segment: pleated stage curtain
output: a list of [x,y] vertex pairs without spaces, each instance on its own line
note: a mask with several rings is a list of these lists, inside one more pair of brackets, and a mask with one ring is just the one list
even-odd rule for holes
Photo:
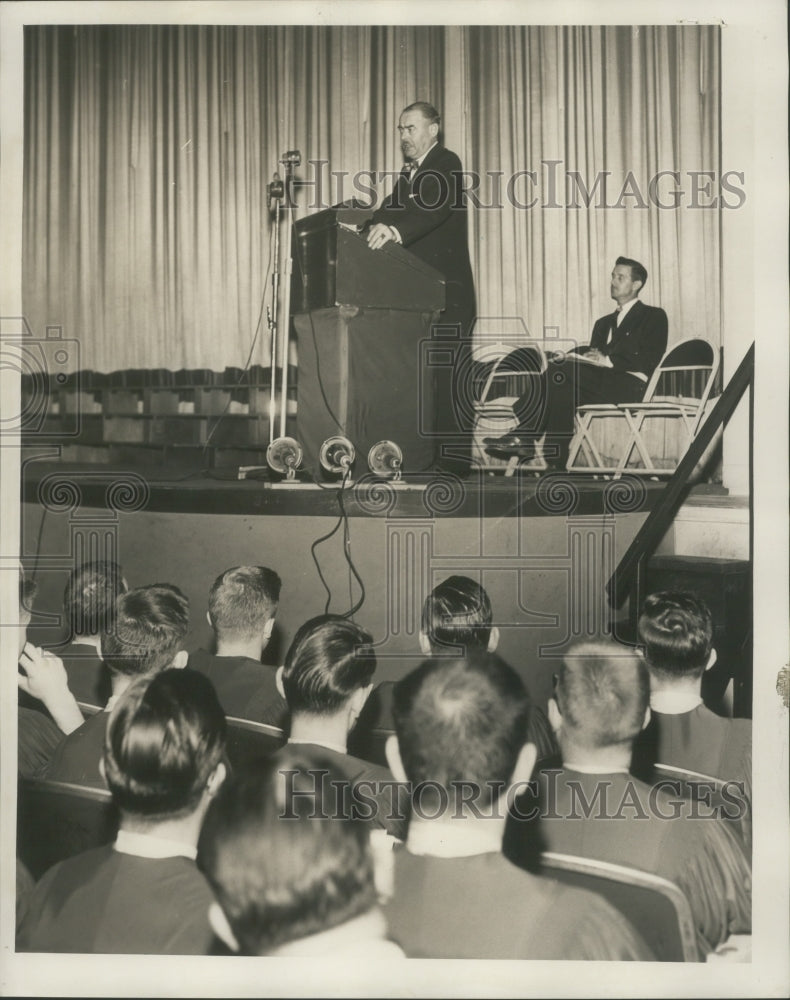
[[[661,170],[680,171],[687,203],[690,171],[719,171],[719,30],[712,27],[28,26],[25,31],[24,310],[34,333],[54,324],[81,343],[81,366],[106,371],[123,368],[209,368],[268,363],[271,354],[262,301],[270,301],[271,221],[265,190],[285,149],[300,149],[298,216],[371,190],[380,198],[392,185],[381,173],[401,166],[395,126],[401,108],[415,99],[430,99],[443,111],[446,144],[481,176],[479,205],[470,212],[470,242],[481,317],[521,316],[531,334],[587,339],[592,318],[609,310],[608,275],[615,255],[625,253],[646,263],[650,277],[642,297],[670,314],[670,340],[701,334],[719,342],[719,209],[661,208],[647,197],[650,180]],[[606,198],[616,203],[630,170],[639,195],[626,193],[618,205],[601,207],[578,194],[605,170],[611,174]],[[656,190],[666,204],[673,179],[665,177]],[[487,208],[498,171],[500,204]]]

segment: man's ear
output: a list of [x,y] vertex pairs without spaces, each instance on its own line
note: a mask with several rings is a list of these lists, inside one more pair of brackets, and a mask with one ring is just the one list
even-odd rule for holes
[[283,684],[283,680],[284,666],[277,667],[275,678],[276,686],[278,692],[283,699],[287,701]]
[[419,645],[422,654],[427,657],[431,656],[432,652],[429,636],[424,631],[420,630],[419,635]]
[[649,705],[646,709],[643,723],[642,728],[643,730],[646,729],[650,722],[652,715]]
[[551,697],[548,702],[548,717],[551,727],[556,735],[562,727],[562,716],[555,698]]
[[497,626],[493,626],[490,633],[486,651],[494,653],[499,643],[500,637],[500,631]]
[[531,779],[537,758],[537,748],[533,743],[527,742],[522,747],[517,760],[510,783],[512,785],[519,783],[526,783]]
[[183,650],[179,650],[175,655],[170,665],[170,668],[175,669],[184,669],[187,665],[189,655],[187,651]]
[[234,952],[239,952],[240,948],[239,944],[228,922],[226,915],[218,903],[215,901],[210,904],[208,914],[209,922],[214,933],[221,940]]
[[209,626],[213,628],[213,625],[211,619],[210,613],[207,609],[206,614],[206,620],[209,625]]
[[359,716],[373,688],[373,683],[366,686],[356,689],[351,696],[349,704],[351,712],[351,724],[355,723]]
[[263,630],[263,638],[267,643],[271,637],[275,623],[275,618],[271,617],[266,623]]
[[402,763],[397,735],[393,734],[387,738],[385,745],[385,756],[391,772],[396,781],[403,782],[407,782],[407,777]]
[[713,667],[717,660],[717,654],[716,649],[712,648],[705,668],[705,672]]
[[214,770],[209,776],[207,781],[206,788],[209,797],[214,797],[221,787],[227,776],[227,770],[224,762],[220,761]]
[[433,138],[437,137],[439,133],[439,126],[436,122],[429,124],[429,132]]

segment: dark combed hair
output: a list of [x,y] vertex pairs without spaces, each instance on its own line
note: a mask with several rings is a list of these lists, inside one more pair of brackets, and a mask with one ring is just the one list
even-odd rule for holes
[[556,679],[555,697],[563,719],[563,724],[576,745],[589,750],[630,743],[641,731],[649,701],[649,676],[642,658],[633,650],[611,641],[582,643],[573,647],[564,658]]
[[424,603],[422,614],[422,630],[428,636],[433,652],[439,652],[444,647],[456,647],[456,652],[462,654],[475,649],[486,650],[491,633],[493,614],[489,598],[483,587],[476,581],[466,576],[454,575],[443,581],[429,594]]
[[433,124],[441,125],[441,118],[437,109],[431,103],[424,101],[415,101],[403,109],[402,114],[411,111],[417,111],[421,113],[423,117]]
[[372,636],[358,625],[338,615],[324,615],[309,620],[298,629],[286,656],[282,681],[290,712],[302,712],[317,715],[331,715],[338,711],[355,691],[370,684],[376,668],[376,659],[372,644]]
[[218,638],[235,637],[247,638],[259,635],[269,620],[275,616],[281,592],[281,579],[274,570],[261,566],[238,566],[229,569],[219,575],[212,585],[209,596],[209,616]]
[[694,594],[682,591],[663,591],[649,595],[645,601],[638,623],[639,638],[644,646],[646,660],[650,671],[669,677],[702,677],[710,655],[713,632],[712,615],[706,603]]
[[107,784],[118,807],[127,814],[156,821],[190,815],[198,805],[210,776],[223,756],[225,746],[226,720],[211,681],[199,672],[188,669],[166,669],[151,679],[141,678],[131,684],[113,709],[106,731],[103,759]]
[[285,943],[332,928],[368,911],[377,902],[367,822],[347,816],[337,807],[336,790],[345,779],[320,750],[289,745],[275,759],[263,762],[256,770],[226,783],[210,806],[201,833],[198,862],[210,882],[244,955],[265,955]]
[[175,586],[168,584],[154,584],[129,591],[118,598],[114,627],[101,635],[102,657],[112,672],[129,676],[154,673],[170,665],[189,628],[189,606],[187,597]]
[[618,256],[614,266],[620,265],[627,266],[631,269],[632,280],[638,280],[642,282],[640,290],[646,284],[648,273],[643,264],[633,259],[622,256]]
[[117,563],[109,561],[97,561],[83,564],[73,570],[65,587],[63,598],[63,610],[73,635],[98,635],[113,628],[116,601],[126,590],[121,568]]
[[519,676],[497,654],[478,652],[456,659],[429,659],[395,685],[393,697],[393,712],[402,762],[407,777],[414,787],[426,782],[436,783],[451,793],[459,782],[475,782],[481,790],[479,801],[484,807],[497,796],[490,783],[507,784],[511,779],[521,750],[527,738],[528,697]]

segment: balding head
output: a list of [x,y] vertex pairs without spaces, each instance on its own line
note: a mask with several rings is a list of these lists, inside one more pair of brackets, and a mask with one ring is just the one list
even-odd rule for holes
[[642,658],[632,650],[614,642],[598,642],[575,645],[563,661],[556,679],[555,700],[562,718],[562,737],[564,743],[571,742],[574,747],[593,752],[605,748],[629,746],[642,729],[649,702],[649,677]]
[[395,685],[393,710],[401,760],[406,777],[415,785],[430,781],[452,793],[453,784],[474,782],[481,789],[479,803],[486,807],[496,795],[496,783],[502,788],[510,782],[526,739],[527,695],[519,676],[495,654],[479,652],[460,659],[430,659]]

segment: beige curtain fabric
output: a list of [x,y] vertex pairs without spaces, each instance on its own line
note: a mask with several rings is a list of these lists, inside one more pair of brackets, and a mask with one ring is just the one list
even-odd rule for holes
[[[380,198],[392,184],[382,173],[401,166],[395,127],[399,110],[413,99],[431,99],[444,113],[445,141],[480,178],[470,217],[470,244],[482,317],[521,316],[532,334],[587,339],[593,318],[609,310],[608,276],[614,256],[622,252],[642,260],[651,274],[643,298],[668,310],[671,340],[698,334],[719,342],[719,208],[690,208],[691,171],[719,171],[719,34],[713,27],[244,27],[86,26],[25,29],[25,102],[24,309],[35,332],[55,324],[80,341],[82,367],[106,371],[130,367],[211,368],[245,363],[264,299],[272,297],[266,275],[273,229],[265,190],[285,149],[300,149],[298,216],[374,188]],[[659,208],[648,196],[650,181],[660,170],[680,171],[679,184],[665,176],[656,192],[669,205],[672,187],[686,191],[680,208]],[[267,365],[270,353],[264,317],[251,362]],[[609,171],[605,205],[597,188],[585,206],[579,183],[589,191],[602,171]],[[697,202],[709,204],[719,188],[714,179],[710,195],[698,193]],[[634,183],[620,198],[630,170]]]
[[[533,178],[521,176],[501,211],[481,208],[473,213],[475,264],[482,316],[522,316],[532,336],[569,338],[587,343],[594,319],[612,310],[608,278],[615,258],[621,254],[641,260],[650,274],[641,298],[668,311],[671,342],[695,335],[720,342],[719,294],[720,207],[690,207],[714,204],[720,173],[719,136],[719,30],[712,27],[480,27],[466,30],[468,125],[463,153],[479,172],[503,171],[502,184],[522,171],[532,171]],[[691,177],[694,171],[715,171],[716,180]],[[679,179],[659,175],[659,171],[678,171]],[[680,201],[671,191],[683,191]]]

